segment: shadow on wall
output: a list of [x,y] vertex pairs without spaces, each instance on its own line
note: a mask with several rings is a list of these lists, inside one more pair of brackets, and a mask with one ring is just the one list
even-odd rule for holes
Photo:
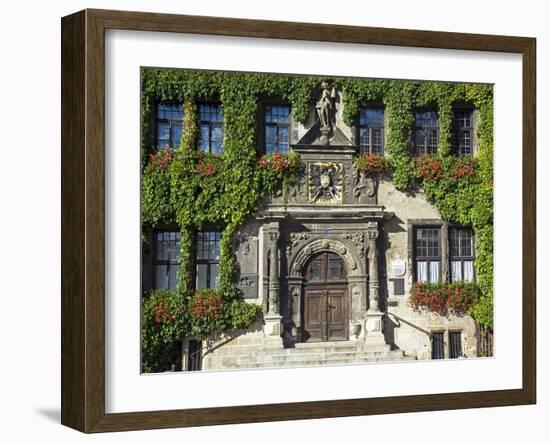
[[386,341],[390,346],[392,350],[398,350],[399,348],[395,342],[395,329],[400,327],[400,324],[394,322],[387,314],[383,318],[383,333]]
[[[403,221],[399,218],[395,216],[384,222],[383,226],[380,230],[380,236],[379,245],[380,249],[379,258],[379,265],[380,279],[379,283],[380,291],[380,307],[382,311],[387,312],[387,305],[389,293],[388,268],[386,256],[388,251],[392,246],[389,234],[406,232],[406,229],[402,227]],[[392,350],[400,349],[395,342],[395,329],[400,327],[401,324],[394,321],[387,315],[384,315],[383,331],[386,342],[390,345]]]
[[389,237],[389,233],[399,233],[406,232],[406,229],[402,227],[403,220],[395,216],[385,221],[380,231],[379,245],[380,249],[378,266],[379,270],[379,282],[380,304],[380,309],[383,311],[387,311],[387,303],[389,292],[386,255],[392,244]]

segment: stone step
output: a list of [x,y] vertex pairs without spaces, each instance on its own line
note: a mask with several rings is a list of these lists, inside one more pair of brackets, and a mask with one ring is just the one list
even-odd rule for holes
[[275,354],[259,354],[239,357],[238,359],[239,363],[256,362],[260,363],[266,361],[272,362],[285,361],[289,362],[294,361],[321,360],[337,360],[344,359],[367,358],[383,358],[394,359],[403,357],[403,352],[399,351],[365,352],[354,351],[352,352],[318,353],[299,353]]
[[337,341],[333,342],[303,343],[298,343],[291,349],[305,353],[310,352],[339,352],[358,351],[371,352],[390,351],[390,345],[386,344],[382,345],[368,345],[361,341],[354,342],[352,341]]
[[390,351],[390,345],[366,345],[363,343],[351,343],[347,340],[342,342],[316,343],[302,343],[290,348],[275,347],[267,347],[264,345],[227,345],[217,348],[213,353],[219,355],[233,355],[237,353],[241,355],[251,354],[252,355],[262,354],[277,355],[284,355],[293,353],[300,354],[314,353],[317,354],[323,353],[330,354],[344,352],[344,353],[353,352],[373,353]]
[[288,367],[311,366],[336,365],[366,364],[373,363],[407,361],[416,360],[416,358],[412,356],[399,355],[401,356],[391,358],[385,357],[363,357],[351,358],[329,359],[313,359],[298,361],[257,362],[239,363],[235,365],[235,368],[241,369],[252,368],[281,368]]

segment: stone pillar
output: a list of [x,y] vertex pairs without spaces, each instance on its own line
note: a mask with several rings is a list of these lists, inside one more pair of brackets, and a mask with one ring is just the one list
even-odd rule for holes
[[372,345],[387,345],[383,333],[383,314],[380,309],[379,286],[378,250],[377,241],[379,235],[377,222],[369,222],[367,231],[368,247],[369,271],[369,307],[367,315],[366,328],[366,341]]
[[270,240],[270,262],[269,285],[269,292],[268,315],[279,315],[280,310],[279,295],[279,251],[278,253],[279,244],[278,246],[279,232],[272,232],[269,234]]
[[267,240],[267,244],[270,256],[268,291],[267,314],[264,315],[264,334],[267,339],[267,344],[281,347],[283,346],[282,333],[283,329],[282,322],[282,316],[280,315],[279,278],[280,265],[279,260],[279,223],[270,223],[263,239]]
[[380,312],[379,303],[379,289],[378,250],[377,246],[378,230],[369,229],[367,232],[368,244],[369,274],[369,312]]

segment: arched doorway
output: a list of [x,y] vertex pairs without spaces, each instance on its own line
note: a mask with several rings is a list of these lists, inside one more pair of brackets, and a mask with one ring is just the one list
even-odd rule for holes
[[302,306],[302,342],[340,341],[348,339],[348,316],[349,306],[347,288],[346,267],[343,259],[335,253],[329,252],[322,252],[313,256],[306,264],[304,268],[304,290]]

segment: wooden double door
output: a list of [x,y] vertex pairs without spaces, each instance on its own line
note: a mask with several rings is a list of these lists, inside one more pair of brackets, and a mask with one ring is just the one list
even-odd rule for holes
[[348,317],[349,306],[345,263],[339,255],[331,252],[322,252],[312,257],[306,266],[304,273],[305,280],[302,307],[302,342],[336,341],[348,339]]

